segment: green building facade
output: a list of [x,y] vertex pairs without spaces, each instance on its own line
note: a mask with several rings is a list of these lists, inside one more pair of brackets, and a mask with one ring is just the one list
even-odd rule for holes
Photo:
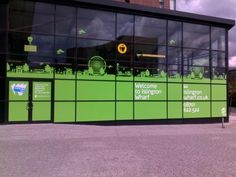
[[157,9],[109,1],[66,1],[56,4],[49,1],[26,1],[10,0],[0,5],[2,16],[0,31],[0,39],[4,45],[0,48],[1,64],[1,112],[2,122],[10,123],[31,122],[49,122],[64,123],[110,121],[161,120],[189,121],[193,120],[204,121],[218,121],[223,117],[228,119],[227,100],[228,46],[228,30],[235,25],[233,20],[224,19],[161,9]]

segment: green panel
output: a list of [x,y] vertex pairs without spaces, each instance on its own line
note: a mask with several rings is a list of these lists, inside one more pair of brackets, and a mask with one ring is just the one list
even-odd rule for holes
[[77,102],[77,122],[90,121],[109,121],[107,120],[114,121],[115,119],[115,102]]
[[54,117],[54,122],[75,122],[75,102],[55,102],[54,108],[55,112]]
[[51,101],[51,82],[33,82],[33,100],[36,101],[40,100]]
[[212,102],[212,117],[226,117],[227,115],[227,102]]
[[67,80],[55,80],[55,100],[75,100],[75,81]]
[[182,84],[168,84],[168,100],[182,100]]
[[51,119],[51,102],[33,102],[32,117],[32,121],[50,121]]
[[29,87],[29,82],[27,81],[10,81],[9,84],[9,100],[17,100],[28,101]]
[[138,119],[167,119],[167,117],[166,112],[167,114],[166,106],[166,102],[135,102],[135,108],[134,106],[135,113],[135,117],[136,121]]
[[210,79],[206,78],[200,79],[193,79],[185,77],[183,77],[183,82],[197,83],[210,83]]
[[9,102],[9,115],[8,119],[10,122],[13,121],[28,121],[28,113],[27,106],[28,102]]
[[155,83],[135,82],[135,91],[134,89],[135,95],[135,100],[166,100],[166,83]]
[[53,78],[53,73],[19,73],[11,72],[7,72],[7,77],[11,77],[26,78]]
[[78,81],[77,90],[77,99],[80,100],[115,100],[115,82],[97,81]]
[[183,107],[184,113],[184,118],[209,118],[210,116],[210,102],[184,102],[184,109]]
[[221,84],[227,84],[226,80],[224,79],[222,80],[212,80],[212,83]]
[[227,93],[227,89],[226,85],[212,85],[212,100],[227,100],[227,95],[226,97]]
[[174,118],[181,119],[182,117],[182,109],[183,111],[182,106],[182,102],[168,102],[168,118],[171,119],[176,119]]
[[166,82],[167,81],[167,77],[163,77],[157,76],[159,77],[134,77],[134,80],[136,81],[140,81],[147,82],[145,81],[152,82]]
[[75,75],[72,73],[65,71],[63,72],[65,73],[55,73],[55,78],[58,79],[75,79]]
[[133,120],[133,102],[117,102],[116,105],[116,119],[119,120]]
[[117,100],[133,100],[133,82],[117,82]]
[[182,84],[182,77],[174,78],[168,77],[168,82],[181,82]]
[[115,75],[110,74],[100,75],[91,75],[81,74],[79,71],[77,74],[77,79],[82,80],[106,80],[115,81]]
[[184,84],[183,87],[184,90],[183,91],[184,100],[210,100],[210,85],[206,84],[202,85],[204,84]]
[[116,79],[118,81],[133,81],[134,77],[133,79],[133,76],[117,76]]

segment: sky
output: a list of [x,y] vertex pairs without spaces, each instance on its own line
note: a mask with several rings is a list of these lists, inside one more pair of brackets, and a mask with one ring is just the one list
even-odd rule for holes
[[[236,0],[176,0],[177,2],[177,9],[178,11],[182,11],[200,14],[218,17],[231,19],[236,20],[236,9],[235,11],[236,4]],[[230,30],[229,35],[229,67],[236,67],[236,27],[234,27]]]

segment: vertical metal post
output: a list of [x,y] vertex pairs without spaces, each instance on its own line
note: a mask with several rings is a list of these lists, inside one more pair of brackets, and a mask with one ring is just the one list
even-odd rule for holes
[[222,128],[225,128],[224,121],[224,117],[222,117]]

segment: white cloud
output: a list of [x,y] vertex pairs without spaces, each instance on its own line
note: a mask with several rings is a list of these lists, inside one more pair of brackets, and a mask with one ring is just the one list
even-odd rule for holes
[[234,56],[230,58],[229,61],[229,66],[232,67],[236,67],[236,56]]

